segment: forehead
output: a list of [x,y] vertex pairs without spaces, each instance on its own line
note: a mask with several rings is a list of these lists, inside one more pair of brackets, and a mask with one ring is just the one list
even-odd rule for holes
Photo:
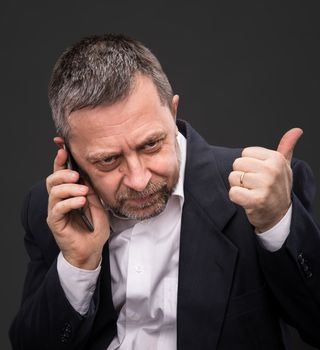
[[148,78],[144,76],[137,76],[135,83],[135,87],[130,95],[124,100],[111,105],[101,105],[92,109],[86,108],[71,113],[69,117],[69,122],[71,130],[70,137],[70,144],[75,147],[79,148],[80,146],[89,148],[93,145],[96,147],[106,147],[113,148],[117,147],[119,143],[126,141],[127,143],[140,142],[142,138],[147,136],[154,131],[160,132],[172,127],[172,124],[175,124],[169,107],[162,104],[159,97],[158,92],[152,81]]

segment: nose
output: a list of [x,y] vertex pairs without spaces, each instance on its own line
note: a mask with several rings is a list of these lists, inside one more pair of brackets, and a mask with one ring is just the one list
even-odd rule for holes
[[133,156],[129,159],[127,159],[126,166],[125,174],[123,180],[123,184],[128,187],[139,192],[144,190],[148,184],[152,176],[151,172],[147,169],[143,163],[143,161],[137,156]]

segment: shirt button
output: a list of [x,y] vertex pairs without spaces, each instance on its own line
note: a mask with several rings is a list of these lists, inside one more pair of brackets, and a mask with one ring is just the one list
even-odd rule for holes
[[138,313],[133,313],[131,316],[131,320],[135,321],[139,321],[141,317],[140,316]]
[[139,273],[143,272],[143,266],[139,265],[136,265],[135,268],[136,272]]

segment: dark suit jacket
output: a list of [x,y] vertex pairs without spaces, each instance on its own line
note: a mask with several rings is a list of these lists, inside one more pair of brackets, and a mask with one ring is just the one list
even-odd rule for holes
[[[240,156],[242,150],[236,150],[209,146],[186,122],[178,121],[179,130],[187,137],[187,156],[184,189],[185,199],[182,217],[179,270],[177,321],[177,350],[199,349],[203,350],[258,349],[286,349],[281,318],[298,329],[303,338],[315,346],[320,346],[320,232],[310,213],[310,208],[314,195],[314,185],[310,168],[300,161],[293,161],[294,182],[292,195],[293,211],[290,234],[283,247],[276,252],[270,253],[261,247],[243,209],[233,204],[228,197],[228,178],[234,159]],[[22,212],[22,220],[26,231],[25,240],[26,248],[30,257],[21,306],[10,330],[11,341],[15,350],[76,349],[105,350],[116,333],[117,314],[112,303],[108,249],[107,243],[103,253],[102,268],[95,294],[88,314],[84,317],[75,312],[67,300],[60,285],[56,267],[56,260],[59,250],[46,223],[47,209],[47,195],[45,184],[41,183],[32,189],[26,199]]]

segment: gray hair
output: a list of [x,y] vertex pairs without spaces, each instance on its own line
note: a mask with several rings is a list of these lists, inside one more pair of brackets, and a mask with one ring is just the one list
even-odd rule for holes
[[68,117],[72,112],[86,107],[94,108],[102,104],[112,104],[126,98],[134,87],[134,76],[138,73],[144,74],[152,80],[158,92],[161,103],[170,107],[173,95],[171,86],[158,60],[149,49],[139,42],[123,35],[107,34],[99,36],[93,36],[85,38],[66,50],[60,57],[54,66],[48,90],[49,103],[52,111],[52,115],[58,134],[67,140],[70,132]]

